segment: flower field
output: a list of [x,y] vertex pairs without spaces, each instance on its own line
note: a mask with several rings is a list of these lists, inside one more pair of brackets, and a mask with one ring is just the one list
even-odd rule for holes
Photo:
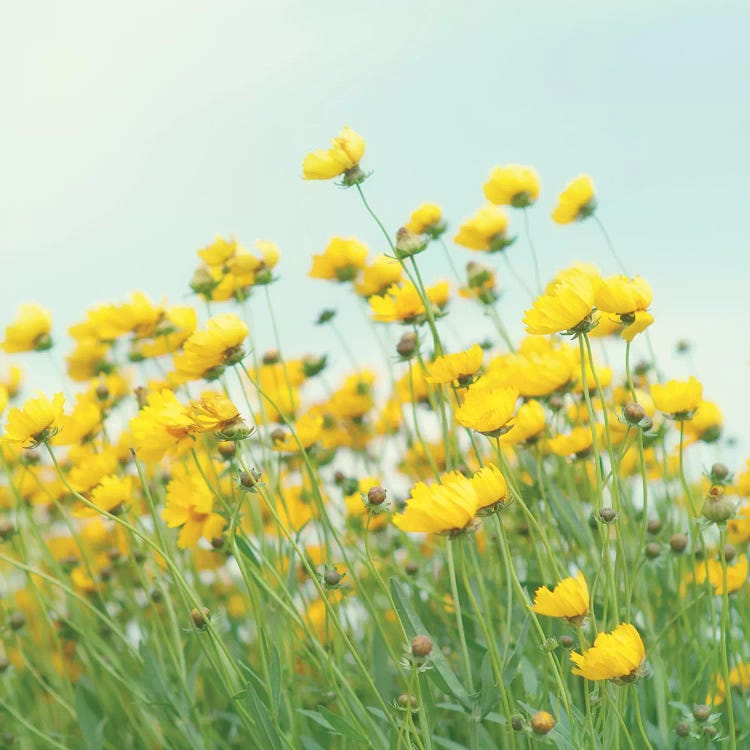
[[[388,226],[368,199],[366,143],[347,126],[327,146],[303,156],[302,177],[371,218],[383,251],[376,255],[358,238],[335,236],[308,263],[310,284],[340,285],[349,295],[347,311],[327,309],[302,325],[328,327],[339,348],[337,368],[320,352],[290,353],[278,335],[273,300],[286,256],[269,240],[246,247],[234,238],[216,237],[183,272],[189,297],[179,303],[155,302],[140,291],[117,303],[94,300],[65,337],[42,304],[29,302],[1,324],[0,415],[0,748],[83,750],[257,748],[264,750],[456,750],[744,748],[750,747],[750,616],[746,549],[750,536],[750,465],[725,465],[722,410],[696,377],[674,379],[650,341],[652,291],[600,222],[594,179],[582,174],[562,188],[550,219],[539,207],[540,178],[530,166],[496,166],[482,188],[487,202],[455,225],[431,202],[405,213],[403,227]],[[588,262],[557,270],[533,245],[533,225],[597,223],[605,271]],[[463,348],[449,348],[445,331],[458,307],[495,327],[492,341],[478,340],[462,327]],[[369,318],[373,367],[358,363],[348,344],[344,315]],[[55,392],[35,391],[35,370],[51,359],[63,363]],[[509,308],[500,291],[513,285],[529,296],[526,310]],[[428,278],[420,261],[429,254],[443,258],[444,278]],[[530,255],[535,273],[526,279],[514,271],[514,254]],[[274,331],[276,348],[262,352],[254,342],[258,329]],[[518,341],[508,333],[520,320],[526,333]]]

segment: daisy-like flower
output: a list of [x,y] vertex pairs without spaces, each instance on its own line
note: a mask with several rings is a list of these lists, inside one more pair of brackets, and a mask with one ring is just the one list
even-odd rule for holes
[[[693,582],[700,585],[708,581],[713,588],[716,595],[720,597],[723,593],[723,572],[720,560],[710,559],[696,565],[694,573],[686,575],[686,583]],[[746,582],[750,568],[747,557],[743,554],[737,556],[732,565],[727,565],[727,594],[736,593]]]
[[480,500],[475,489],[469,480],[461,475],[450,475],[448,483],[428,485],[421,482],[413,487],[404,512],[393,517],[393,521],[395,526],[403,531],[429,533],[443,533],[455,536],[473,526],[473,522],[479,507]]
[[248,332],[246,324],[237,316],[231,313],[223,313],[210,318],[206,324],[206,329],[198,331],[190,336],[185,343],[182,351],[174,357],[175,371],[172,375],[172,382],[181,383],[203,378],[209,380],[215,379],[223,373],[225,367],[239,363],[244,356],[243,344]]
[[588,175],[582,174],[572,180],[559,195],[557,205],[552,214],[553,220],[559,224],[568,224],[578,220],[585,219],[593,213],[596,207],[595,189],[592,178]]
[[512,386],[506,387],[498,387],[490,383],[486,383],[481,379],[469,388],[460,407],[455,412],[456,421],[463,426],[481,433],[489,437],[498,437],[510,430],[518,396],[518,389]]
[[[380,322],[399,322],[405,324],[421,324],[427,319],[425,307],[415,286],[409,282],[405,282],[399,285],[395,284],[388,288],[386,295],[372,295],[368,301],[372,311],[374,320]],[[435,312],[439,312],[447,302],[449,291],[448,282],[439,282],[426,289],[428,299],[432,304]]]
[[532,399],[525,402],[518,408],[513,424],[513,428],[507,435],[505,439],[508,444],[515,445],[534,442],[545,429],[546,419],[544,410],[540,402]]
[[616,275],[602,280],[596,291],[594,304],[600,311],[618,316],[620,323],[624,325],[620,335],[627,341],[632,341],[636,334],[641,332],[653,323],[654,318],[647,310],[651,303],[653,295],[651,288],[646,281],[639,276],[629,279],[623,275]]
[[696,411],[690,420],[685,423],[685,432],[693,440],[700,440],[707,443],[712,443],[719,439],[721,435],[723,422],[723,416],[720,408],[715,402],[711,401],[701,400],[698,404]]
[[332,139],[332,146],[326,150],[318,150],[307,154],[302,162],[303,179],[310,180],[328,180],[343,174],[342,180],[343,184],[349,186],[363,181],[366,176],[359,167],[359,163],[365,151],[365,140],[346,125],[337,137]]
[[[733,667],[729,672],[729,679],[730,687],[736,689],[743,691],[750,689],[750,664],[740,662]],[[727,689],[726,683],[721,675],[716,675],[715,679],[716,685],[714,690],[707,695],[706,702],[708,705],[719,706],[726,701]]]
[[201,477],[190,474],[181,470],[167,485],[166,506],[161,513],[169,528],[181,527],[178,539],[178,545],[181,549],[196,547],[201,537],[210,542],[220,537],[226,524],[225,518],[213,511],[214,496]]
[[655,383],[650,386],[650,393],[657,409],[676,421],[689,420],[694,415],[702,400],[703,390],[702,384],[692,375],[687,381],[672,380],[664,384]]
[[55,394],[51,401],[39,391],[36,396],[26,401],[21,408],[13,408],[8,413],[5,433],[2,437],[4,442],[20,444],[22,448],[33,449],[53,437],[61,427],[63,417],[64,397],[62,393]]
[[523,320],[527,333],[541,335],[557,333],[576,335],[587,332],[595,325],[592,317],[597,286],[597,278],[586,272],[578,269],[570,269],[549,285],[545,293],[535,299],[532,308],[526,311]]
[[[90,501],[98,508],[112,514],[116,514],[120,509],[131,501],[133,493],[132,486],[132,478],[128,476],[122,478],[116,475],[110,475],[102,478],[100,483],[95,487],[91,493]],[[89,517],[98,515],[96,510],[80,502],[74,510],[74,515],[78,517]]]
[[330,242],[322,254],[313,255],[313,264],[309,273],[309,277],[342,282],[346,282],[354,280],[360,270],[366,266],[366,258],[368,250],[366,245],[355,238],[334,237]]
[[194,443],[194,436],[199,430],[185,406],[182,405],[171,390],[165,389],[148,396],[147,403],[130,423],[134,447],[139,457],[146,461],[160,461],[165,454],[180,454],[190,449]]
[[574,651],[569,655],[574,665],[573,674],[592,680],[615,680],[623,682],[631,682],[641,676],[644,670],[645,648],[638,632],[632,624],[622,623],[609,633],[599,632],[592,647],[580,654]]
[[16,320],[5,329],[5,339],[0,345],[6,353],[16,353],[32,351],[41,351],[49,349],[52,345],[50,334],[52,320],[51,313],[41,306],[34,304],[24,304],[19,307]]
[[580,570],[575,578],[569,577],[559,582],[552,591],[545,586],[536,590],[532,608],[535,613],[552,617],[563,618],[574,624],[580,624],[589,613],[590,599],[587,583],[583,574]]
[[298,452],[302,449],[306,450],[322,438],[324,419],[322,415],[304,414],[293,424],[296,440],[294,435],[283,430],[273,437],[273,449],[282,452]]
[[469,481],[476,493],[479,501],[479,506],[477,512],[479,516],[489,515],[503,508],[508,500],[507,482],[496,465],[489,463],[475,473]]
[[465,385],[475,375],[482,365],[483,355],[483,350],[478,344],[474,344],[470,349],[453,354],[443,355],[427,365],[427,373],[424,380],[428,383],[437,384],[449,384],[457,381],[459,385]]
[[471,250],[487,252],[497,252],[503,250],[513,242],[515,238],[509,237],[507,233],[508,225],[508,217],[505,211],[500,207],[490,203],[480,209],[470,218],[462,224],[454,239],[455,243]]
[[197,400],[191,401],[188,407],[188,414],[201,432],[213,431],[222,440],[241,440],[249,437],[252,431],[247,426],[235,406],[228,397],[222,393],[206,392]]
[[538,175],[532,167],[513,164],[504,166],[497,166],[491,172],[488,180],[484,185],[484,194],[488,200],[497,205],[510,205],[517,208],[526,208],[537,200],[540,190],[540,183]]
[[442,212],[440,207],[435,204],[429,203],[424,203],[412,212],[410,217],[410,221],[405,225],[405,229],[416,235],[426,234],[432,238],[436,238],[444,233],[446,226],[442,219]]
[[362,269],[361,276],[354,284],[355,291],[360,295],[367,298],[377,294],[381,294],[391,286],[401,281],[402,275],[402,265],[393,258],[381,254],[375,258],[371,264],[367,265]]
[[[572,456],[579,458],[586,456],[592,448],[593,444],[593,438],[591,430],[588,425],[581,425],[574,428],[567,434],[559,434],[547,441],[546,445],[549,452],[562,457],[567,457]],[[600,440],[603,429],[602,423],[596,423],[595,429]]]

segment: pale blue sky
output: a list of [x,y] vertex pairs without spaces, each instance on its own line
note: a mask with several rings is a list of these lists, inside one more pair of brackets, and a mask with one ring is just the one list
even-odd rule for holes
[[[336,349],[329,333],[308,326],[323,305],[352,309],[345,292],[305,278],[310,258],[333,234],[358,235],[378,253],[384,245],[352,192],[299,179],[301,158],[348,124],[368,140],[364,167],[375,171],[365,188],[384,221],[395,230],[424,199],[441,203],[453,228],[482,203],[481,185],[494,164],[514,162],[535,164],[543,179],[543,195],[531,218],[546,277],[573,259],[596,261],[606,273],[616,270],[593,223],[558,228],[548,219],[556,194],[568,179],[582,171],[593,174],[600,197],[600,213],[628,267],[649,279],[655,291],[653,336],[668,376],[689,374],[671,355],[673,339],[684,335],[694,341],[697,370],[709,396],[722,402],[731,433],[747,436],[750,344],[745,325],[749,312],[746,205],[750,190],[750,109],[746,92],[750,75],[750,6],[745,2],[598,2],[577,0],[525,2],[165,2],[32,1],[7,5],[0,37],[0,84],[4,93],[0,197],[0,321],[6,322],[21,301],[36,300],[54,310],[58,335],[93,302],[120,299],[135,288],[179,302],[195,264],[195,251],[218,233],[233,233],[246,244],[265,237],[281,245],[283,282],[273,289],[288,350]],[[503,301],[503,315],[518,332],[526,298],[512,289]],[[358,355],[365,359],[372,346],[358,317],[347,325]],[[447,274],[445,259],[437,253],[423,256],[428,278]],[[462,314],[454,323],[469,339],[490,328]],[[520,271],[531,273],[523,235],[509,253]],[[475,256],[455,247],[459,265]],[[263,346],[272,345],[267,330],[257,331]]]

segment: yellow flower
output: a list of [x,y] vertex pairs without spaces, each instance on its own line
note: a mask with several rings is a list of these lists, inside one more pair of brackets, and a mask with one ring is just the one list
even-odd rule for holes
[[345,125],[338,137],[332,138],[332,147],[326,150],[319,150],[307,154],[304,159],[302,167],[304,180],[324,180],[331,179],[355,169],[358,165],[365,151],[365,140]]
[[188,338],[182,351],[174,357],[175,373],[172,374],[172,379],[176,384],[203,378],[210,380],[220,376],[225,367],[240,362],[244,356],[242,345],[248,332],[246,324],[237,316],[231,313],[222,313],[211,318],[207,321],[205,330],[197,331]]
[[519,407],[514,421],[513,428],[507,435],[506,442],[512,445],[534,441],[541,434],[545,427],[545,415],[544,410],[540,402],[536,400],[528,400]]
[[498,467],[493,464],[489,463],[475,473],[469,481],[478,496],[478,515],[485,515],[492,512],[505,504],[507,500],[507,484]]
[[405,324],[420,323],[425,320],[425,307],[415,286],[409,282],[405,282],[399,285],[395,284],[389,287],[384,295],[372,295],[368,301],[372,311],[374,320],[380,322],[401,322]]
[[365,268],[367,252],[367,246],[355,238],[334,237],[330,242],[322,254],[313,255],[313,264],[309,273],[309,277],[343,282],[352,281],[361,269]]
[[37,304],[23,304],[19,308],[16,320],[5,329],[5,339],[1,345],[3,350],[8,353],[17,353],[31,351],[41,351],[49,349],[52,345],[50,334],[52,320],[50,312]]
[[[593,443],[592,433],[589,426],[579,426],[574,428],[570,433],[557,435],[549,440],[546,445],[549,452],[562,457],[574,456],[579,457],[585,456],[592,447]],[[595,429],[600,440],[603,427],[601,423],[596,423]]]
[[403,531],[412,532],[456,534],[467,528],[472,522],[479,508],[479,499],[475,490],[469,480],[464,477],[451,477],[452,481],[447,484],[435,484],[429,486],[421,482],[413,487],[404,512],[393,517],[393,521],[395,526]]
[[434,384],[450,384],[457,380],[460,385],[464,384],[481,368],[483,357],[483,351],[479,344],[474,344],[471,348],[465,351],[442,356],[427,365],[427,374],[424,381]]
[[362,269],[361,278],[354,283],[355,291],[363,297],[369,297],[376,294],[381,294],[391,286],[401,281],[402,275],[402,266],[397,260],[381,254],[375,258],[373,262]]
[[516,402],[518,398],[518,389],[514,387],[499,387],[484,383],[481,379],[469,388],[460,407],[455,412],[456,421],[463,426],[480,432],[490,437],[497,437],[505,433],[512,427],[510,423],[513,418]]
[[589,614],[590,599],[588,587],[583,573],[579,571],[575,578],[570,577],[563,580],[555,586],[552,592],[547,586],[536,589],[532,610],[538,614],[553,617],[565,618],[570,622],[578,623]]
[[301,448],[306,450],[321,439],[322,436],[324,417],[319,415],[305,414],[298,419],[293,426],[296,439],[293,434],[287,433],[282,430],[280,434],[274,436],[273,446],[274,450],[285,452],[299,452]]
[[205,392],[199,400],[190,402],[188,409],[189,416],[201,432],[213,431],[223,440],[234,440],[247,438],[251,433],[235,406],[228,397],[222,393],[210,392]]
[[[119,509],[131,501],[133,494],[131,477],[120,478],[116,475],[110,475],[102,478],[100,482],[91,493],[90,501],[98,508],[109,513],[116,514]],[[96,515],[96,511],[83,503],[79,503],[74,510],[74,515],[78,517],[90,517]]]
[[541,335],[556,333],[574,333],[585,332],[593,327],[592,315],[598,279],[583,271],[571,269],[566,274],[550,284],[544,294],[536,298],[532,307],[526,311],[523,320],[527,333]]
[[[693,582],[700,585],[708,581],[713,588],[717,596],[724,594],[722,562],[714,559],[710,559],[697,564],[694,573],[686,575],[686,582]],[[737,556],[733,564],[727,566],[727,593],[732,594],[739,590],[746,582],[750,567],[747,557],[743,554]]]
[[594,211],[596,207],[595,191],[592,178],[587,175],[579,175],[568,184],[559,196],[557,205],[552,214],[553,220],[560,224],[567,224],[590,216]]
[[657,409],[671,418],[679,421],[690,419],[697,409],[702,400],[703,386],[693,375],[687,381],[672,380],[664,384],[655,383],[651,385],[650,392]]
[[503,209],[492,204],[487,204],[462,224],[454,239],[455,243],[472,250],[490,252],[501,251],[515,240],[507,236],[508,217]]
[[[729,679],[730,687],[739,689],[746,692],[750,687],[750,664],[740,662],[729,671]],[[714,691],[709,693],[706,699],[706,703],[715,706],[721,705],[726,699],[727,687],[722,675],[716,675],[716,687]]]
[[14,397],[19,392],[23,378],[23,371],[18,365],[11,365],[8,369],[7,375],[0,376],[0,382],[7,390],[9,397]]
[[38,391],[35,397],[27,400],[21,408],[14,408],[9,411],[3,441],[13,443],[19,443],[23,448],[32,449],[54,436],[60,429],[63,417],[64,397],[62,393],[55,394],[51,401]]
[[631,624],[621,623],[610,633],[598,633],[593,646],[582,654],[571,652],[570,657],[575,666],[572,672],[589,680],[611,680],[620,679],[627,681],[638,676],[645,658],[645,649],[638,632]]
[[594,302],[595,306],[603,312],[618,316],[619,322],[625,326],[621,331],[621,335],[625,340],[630,341],[639,333],[653,323],[653,316],[646,311],[651,303],[653,294],[651,289],[647,282],[639,276],[629,279],[623,275],[617,275],[602,280],[597,289]]
[[9,398],[8,390],[4,385],[0,384],[0,415],[4,412],[8,404]]
[[167,484],[166,506],[162,512],[162,518],[166,521],[169,528],[182,527],[178,537],[178,546],[183,549],[195,547],[201,537],[210,542],[221,535],[226,523],[223,517],[213,512],[214,494],[201,477],[182,470]]
[[441,235],[445,230],[445,225],[442,221],[442,212],[439,206],[431,203],[424,203],[411,213],[410,220],[405,226],[408,232],[418,235],[423,234],[427,234],[435,238]]
[[539,196],[540,186],[539,178],[535,170],[531,167],[512,164],[504,166],[498,166],[493,169],[484,187],[484,194],[488,200],[497,205],[511,205],[518,208],[524,208],[534,203]]
[[93,439],[100,431],[102,424],[102,415],[101,408],[88,396],[79,394],[70,415],[64,415],[60,423],[60,433],[53,442],[58,445],[78,445]]
[[167,453],[178,455],[190,449],[194,444],[194,434],[198,432],[198,428],[186,409],[178,400],[174,393],[167,389],[148,395],[147,403],[130,423],[134,447],[139,458],[145,461],[158,461]]
[[685,432],[694,440],[701,440],[708,443],[714,442],[720,437],[723,423],[723,416],[719,407],[715,402],[702,400],[698,404],[697,409],[691,420],[685,423]]

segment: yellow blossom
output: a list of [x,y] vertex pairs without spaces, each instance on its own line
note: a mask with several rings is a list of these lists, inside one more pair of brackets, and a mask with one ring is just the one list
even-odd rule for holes
[[469,388],[460,407],[455,412],[456,421],[463,426],[477,431],[491,437],[496,437],[510,430],[518,394],[518,389],[514,387],[496,387],[491,384],[486,385],[481,379]]
[[360,270],[365,267],[368,249],[366,245],[355,238],[333,237],[322,254],[313,255],[313,264],[308,276],[315,278],[345,282],[354,280]]
[[492,204],[487,204],[462,224],[454,239],[455,243],[469,249],[477,251],[494,252],[502,250],[514,241],[507,236],[508,217],[503,209]]
[[546,586],[536,589],[532,610],[538,614],[553,617],[564,618],[571,622],[579,622],[589,614],[590,600],[588,586],[583,573],[579,571],[575,578],[569,577],[559,582],[551,592]]
[[586,273],[578,271],[569,273],[564,277],[552,283],[544,294],[536,298],[531,309],[527,310],[523,319],[527,332],[531,334],[574,333],[588,330],[593,326],[591,319],[597,286],[596,280]]
[[27,400],[21,409],[17,407],[9,411],[4,435],[2,436],[3,442],[18,443],[24,448],[34,448],[53,437],[61,427],[63,415],[64,398],[62,393],[55,394],[51,401],[38,391],[35,397]]
[[365,266],[362,270],[361,277],[354,283],[355,291],[363,297],[369,297],[376,294],[381,294],[391,286],[401,281],[402,275],[402,266],[397,260],[381,254],[375,258],[371,264]]
[[665,384],[655,383],[651,385],[650,393],[657,409],[674,419],[681,420],[689,419],[695,412],[702,400],[703,386],[693,375],[686,381],[671,380]]
[[470,349],[453,354],[444,355],[427,364],[427,373],[425,377],[426,383],[439,384],[450,384],[456,381],[462,385],[480,369],[483,358],[483,350],[478,344],[474,344]]
[[49,349],[52,345],[50,334],[52,320],[51,313],[41,306],[34,304],[24,304],[19,307],[16,320],[5,328],[5,339],[0,345],[6,353],[17,353],[31,351],[39,351]]
[[511,164],[504,166],[497,166],[491,172],[488,180],[484,185],[484,194],[488,200],[497,205],[511,205],[518,208],[524,208],[534,203],[539,196],[540,186],[539,178],[533,167]]
[[622,623],[609,633],[602,632],[597,635],[592,647],[580,654],[574,651],[569,656],[574,665],[573,674],[580,676],[592,681],[621,679],[626,681],[639,675],[645,658],[645,649],[638,632],[631,624]]
[[590,216],[596,208],[595,190],[592,178],[587,175],[579,175],[568,184],[559,196],[557,205],[552,214],[553,220],[559,224],[567,224]]
[[428,234],[432,236],[438,236],[444,231],[445,226],[442,222],[442,212],[439,206],[431,203],[424,203],[411,213],[410,220],[405,226],[408,231],[417,235],[424,234]]
[[333,138],[331,148],[324,150],[319,150],[306,154],[302,166],[303,178],[309,180],[325,180],[334,178],[357,167],[365,151],[365,140],[346,125],[337,137]]

